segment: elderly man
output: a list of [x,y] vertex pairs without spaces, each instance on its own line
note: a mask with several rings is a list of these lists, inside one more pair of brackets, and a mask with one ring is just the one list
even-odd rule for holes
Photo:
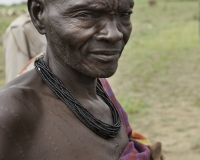
[[45,34],[47,41],[47,49],[45,57],[36,58],[35,65],[35,69],[24,74],[15,79],[2,88],[0,92],[0,155],[2,159],[15,160],[21,160],[25,159],[30,160],[42,159],[55,160],[95,160],[148,160],[150,155],[149,149],[145,146],[131,139],[131,129],[128,123],[126,114],[118,103],[110,99],[102,86],[105,85],[104,79],[98,79],[112,76],[115,72],[123,49],[129,38],[131,31],[131,24],[130,17],[134,4],[133,0],[62,0],[58,1],[54,0],[28,0],[28,7],[32,20],[39,33]]

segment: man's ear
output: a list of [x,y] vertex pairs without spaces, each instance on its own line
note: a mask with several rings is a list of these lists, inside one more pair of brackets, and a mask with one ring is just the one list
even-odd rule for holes
[[40,34],[45,34],[46,32],[45,26],[44,23],[44,14],[45,14],[44,10],[45,8],[44,1],[40,0],[29,0],[28,3],[28,8],[30,16],[34,25]]

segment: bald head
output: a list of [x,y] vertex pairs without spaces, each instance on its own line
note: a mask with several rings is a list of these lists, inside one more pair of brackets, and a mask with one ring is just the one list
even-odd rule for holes
[[[30,7],[31,3],[34,3],[32,2],[37,3],[42,3],[46,5],[52,3],[53,2],[57,2],[54,0],[28,0],[28,4],[27,2],[28,6],[28,10],[30,10]],[[61,1],[62,1],[63,0],[61,0]],[[65,0],[65,1],[66,1],[67,0]],[[60,1],[59,0],[59,2],[60,2]]]
[[40,33],[46,35],[47,39],[47,54],[52,56],[60,62],[63,66],[72,68],[77,71],[85,75],[92,77],[109,77],[113,75],[117,68],[119,59],[123,49],[129,38],[132,27],[130,17],[134,5],[133,0],[56,0],[29,0],[28,4],[30,15],[35,26]]

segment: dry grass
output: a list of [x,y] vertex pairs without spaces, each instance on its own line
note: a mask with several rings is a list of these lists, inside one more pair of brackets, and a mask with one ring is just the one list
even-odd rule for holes
[[132,126],[135,130],[140,132],[147,136],[152,142],[159,141],[163,142],[163,147],[166,159],[174,160],[185,159],[198,160],[200,156],[199,151],[199,141],[196,140],[200,138],[198,134],[200,131],[200,119],[199,115],[200,111],[200,82],[200,43],[198,29],[198,2],[193,1],[183,2],[160,2],[154,7],[150,7],[146,1],[136,1],[133,17],[133,30],[131,38],[121,58],[117,73],[109,80],[120,102],[129,114],[129,118]]

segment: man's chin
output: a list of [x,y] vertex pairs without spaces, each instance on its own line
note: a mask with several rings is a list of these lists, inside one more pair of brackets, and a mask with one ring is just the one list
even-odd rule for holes
[[81,73],[87,76],[94,78],[108,78],[114,75],[117,69],[117,65],[113,66],[115,67],[111,67],[105,68],[107,67],[101,68],[90,68],[92,67],[85,68],[73,67],[73,69],[74,69],[80,73]]
[[114,75],[116,71],[116,70],[112,71],[105,71],[107,72],[104,71],[93,73],[88,74],[88,76],[90,76],[94,78],[108,78]]
[[112,77],[115,73],[114,71],[113,73],[107,74],[103,74],[99,77],[96,78],[108,78]]

